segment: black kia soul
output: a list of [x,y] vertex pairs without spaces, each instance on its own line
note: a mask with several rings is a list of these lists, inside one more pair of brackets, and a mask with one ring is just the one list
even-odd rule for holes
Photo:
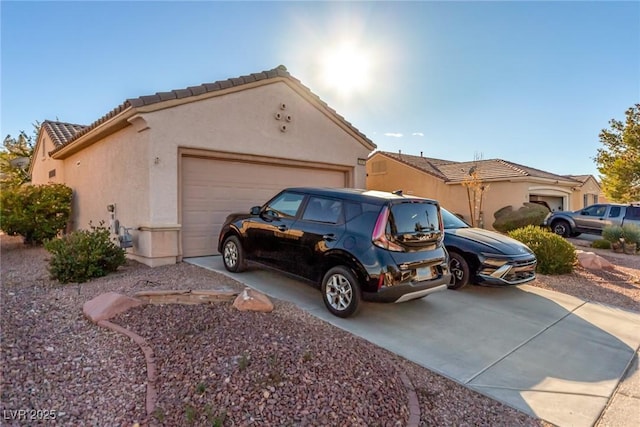
[[291,188],[282,191],[264,205],[253,207],[249,214],[233,214],[228,216],[219,236],[218,249],[222,255],[225,268],[232,272],[241,272],[246,266],[246,261],[255,261],[315,282],[321,289],[324,302],[329,311],[338,317],[349,317],[357,312],[361,299],[384,302],[400,302],[423,297],[437,291],[446,290],[451,278],[448,266],[448,255],[443,245],[444,233],[439,205],[436,201],[393,193],[348,189]]

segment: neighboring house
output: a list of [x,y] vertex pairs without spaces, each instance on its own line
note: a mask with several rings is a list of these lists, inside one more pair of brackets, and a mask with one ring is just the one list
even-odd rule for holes
[[486,189],[484,194],[479,225],[492,230],[495,219],[493,214],[498,210],[509,205],[517,209],[527,202],[539,202],[547,205],[552,210],[576,210],[582,208],[584,200],[596,201],[600,190],[597,181],[591,176],[562,176],[499,159],[458,162],[399,153],[379,151],[372,154],[367,163],[367,188],[386,191],[403,190],[405,194],[410,194],[437,199],[447,209],[464,217],[467,222],[471,222],[467,189],[462,185],[470,176],[470,171],[475,170]]
[[230,212],[248,212],[251,207],[264,202],[285,186],[365,187],[365,161],[376,145],[280,66],[271,70],[207,84],[127,100],[104,116],[88,126],[45,121],[40,130],[30,171],[34,185],[52,182],[64,183],[74,190],[71,229],[88,228],[90,221],[95,225],[102,221],[116,229],[115,224],[131,229],[135,246],[128,250],[130,257],[151,266],[175,263],[185,257],[215,254],[219,228]]

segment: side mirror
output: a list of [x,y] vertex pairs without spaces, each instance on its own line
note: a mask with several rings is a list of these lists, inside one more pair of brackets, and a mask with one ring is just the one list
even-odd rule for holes
[[250,213],[252,215],[259,215],[261,210],[261,207],[259,206],[255,206],[251,208]]

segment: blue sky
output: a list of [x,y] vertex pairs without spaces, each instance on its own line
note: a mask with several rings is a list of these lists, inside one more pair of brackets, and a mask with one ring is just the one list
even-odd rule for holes
[[[640,2],[526,2],[514,1],[492,2],[132,2],[13,2],[1,1],[1,137],[24,130],[31,132],[33,122],[48,119],[88,125],[127,99],[271,69],[280,64],[378,145],[378,149],[460,161],[499,158],[560,174],[599,174],[592,159],[601,145],[597,133],[613,118],[624,120],[624,111],[640,100]],[[347,43],[354,50],[350,57],[362,60],[326,79],[327,58]],[[349,81],[346,74],[359,70],[355,81]]]

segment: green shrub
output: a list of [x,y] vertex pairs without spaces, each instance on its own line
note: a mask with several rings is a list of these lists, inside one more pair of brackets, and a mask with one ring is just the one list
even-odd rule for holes
[[613,225],[615,226],[605,226],[602,231],[602,238],[607,241],[611,243],[618,243],[623,236],[623,230],[621,226]]
[[3,189],[0,199],[0,215],[1,219],[0,228],[9,235],[20,235],[24,238],[24,242],[30,244],[39,244],[58,235],[59,231],[64,230],[69,219],[71,210],[72,189],[62,184],[49,184],[36,186],[26,185],[15,188]]
[[529,225],[529,226],[509,232],[509,236],[524,243],[535,253],[537,260],[537,271],[542,274],[563,274],[572,272],[577,259],[574,246],[561,237],[547,230],[537,226]]
[[529,225],[538,226],[542,224],[544,219],[549,212],[547,208],[539,204],[533,203],[526,203],[516,211],[515,211],[509,206],[499,209],[494,215],[496,219],[493,224],[493,228],[503,233],[507,233],[513,230],[525,227]]
[[611,242],[605,239],[599,239],[594,241],[591,245],[591,247],[598,249],[611,249]]
[[622,237],[626,243],[636,243],[636,245],[640,246],[640,227],[634,224],[625,224],[621,227],[622,229]]
[[45,242],[45,247],[53,256],[50,261],[49,266],[51,277],[62,283],[67,283],[71,282],[82,283],[93,278],[100,277],[114,271],[126,262],[125,251],[111,240],[109,230],[101,225],[97,227],[91,225],[91,230],[78,230],[59,238]]

